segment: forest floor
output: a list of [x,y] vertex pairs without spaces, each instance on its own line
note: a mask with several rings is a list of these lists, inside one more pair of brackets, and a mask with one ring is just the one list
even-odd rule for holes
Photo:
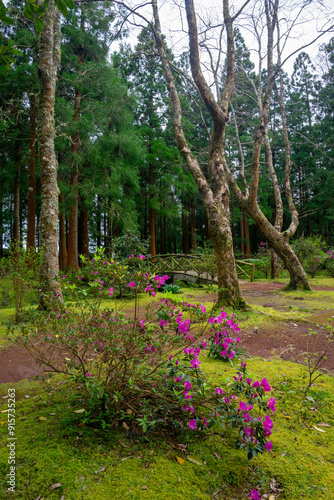
[[[326,348],[327,342],[326,335],[334,318],[334,279],[313,280],[312,287],[313,291],[319,293],[305,292],[283,292],[285,282],[248,282],[244,281],[240,282],[243,295],[252,310],[252,314],[236,313],[237,320],[240,316],[241,331],[240,336],[243,346],[250,355],[265,358],[280,357],[284,360],[303,361],[303,352],[319,352]],[[16,344],[10,345],[0,340],[0,383],[14,382],[40,375],[43,371],[25,349]],[[204,303],[208,306],[216,300],[216,293],[204,293],[202,288],[185,289],[180,298]],[[327,358],[323,366],[329,370],[334,370],[334,342],[328,349]],[[308,341],[310,329],[321,334]],[[132,309],[127,307],[125,311],[132,313]]]
[[[252,358],[245,359],[251,377],[267,377],[277,402],[277,411],[271,417],[274,423],[272,451],[249,461],[243,452],[235,448],[235,434],[216,427],[207,434],[185,430],[177,436],[161,433],[133,437],[123,429],[86,427],[81,420],[82,396],[70,381],[59,375],[52,378],[34,380],[34,376],[43,373],[22,347],[11,345],[5,334],[6,328],[3,322],[14,318],[14,309],[1,309],[0,314],[0,457],[0,499],[9,498],[6,484],[8,471],[8,435],[6,415],[9,390],[16,390],[16,412],[17,458],[16,467],[17,491],[10,497],[17,500],[104,500],[108,498],[138,500],[249,500],[251,490],[256,487],[262,500],[294,500],[298,498],[325,500],[334,498],[333,464],[334,460],[334,349],[325,339],[331,332],[331,321],[334,316],[334,278],[311,279],[313,292],[286,292],[282,290],[286,282],[241,282],[242,291],[250,310],[235,313],[241,329],[240,336],[243,346]],[[302,363],[306,352],[320,353],[328,345],[325,367],[331,371],[317,379],[304,398],[310,372]],[[234,376],[235,369],[228,364],[208,358],[204,352],[201,358],[205,372],[213,384],[220,384]],[[174,296],[182,300],[202,302],[209,311],[216,296],[210,288],[184,288],[182,294]],[[124,311],[130,312],[133,304],[127,300]],[[310,336],[310,329],[319,333]]]

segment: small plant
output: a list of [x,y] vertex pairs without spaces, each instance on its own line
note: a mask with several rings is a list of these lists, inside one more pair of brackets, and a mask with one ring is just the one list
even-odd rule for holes
[[324,367],[326,363],[328,357],[327,355],[333,341],[333,332],[326,336],[327,341],[325,346],[322,350],[317,352],[317,345],[320,338],[318,332],[310,328],[307,340],[307,350],[302,354],[305,365],[306,364],[308,371],[308,381],[303,396],[304,400],[308,392],[318,378],[324,375],[325,371],[329,371],[334,369],[334,366],[327,370]]
[[[2,276],[9,278],[13,286],[15,311],[15,320],[17,323],[21,321],[25,304],[27,303],[31,303],[37,300],[37,284],[42,257],[41,253],[37,254],[33,249],[23,249],[18,242],[12,248],[9,256],[2,259],[0,265],[0,272]],[[9,296],[7,292],[5,296],[7,301]]]
[[179,286],[175,284],[165,284],[163,288],[163,292],[168,292],[174,294],[180,294],[181,292],[181,290]]

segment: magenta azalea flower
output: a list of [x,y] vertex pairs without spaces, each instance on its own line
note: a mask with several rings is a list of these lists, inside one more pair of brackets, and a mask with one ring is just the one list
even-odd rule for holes
[[127,286],[127,287],[134,288],[135,288],[136,284],[135,282],[130,282]]
[[194,430],[197,424],[196,421],[196,419],[191,419],[189,423],[189,428],[192,430]]
[[190,363],[193,368],[197,369],[201,363],[196,357],[195,359],[191,360],[191,362]]
[[266,415],[263,423],[263,427],[265,432],[265,436],[269,436],[273,427],[273,423],[268,415]]
[[276,402],[274,398],[270,398],[268,402],[268,405],[267,405],[269,409],[270,409],[274,412],[276,412],[276,407],[275,409]]
[[261,500],[260,496],[259,495],[257,490],[253,489],[251,493],[250,500]]
[[266,378],[264,378],[261,382],[261,386],[262,386],[264,391],[270,392],[271,390],[271,388]]
[[191,390],[191,382],[187,381],[185,381],[184,384],[184,386],[187,391]]
[[265,443],[265,447],[270,454],[272,447],[272,441]]
[[222,395],[224,391],[222,391],[224,390],[218,387],[217,389],[216,387],[216,393],[220,395]]

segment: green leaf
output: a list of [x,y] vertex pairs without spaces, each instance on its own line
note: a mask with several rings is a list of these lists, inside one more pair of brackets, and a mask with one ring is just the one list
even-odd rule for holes
[[35,27],[37,33],[40,33],[45,26],[45,24],[39,17],[35,17],[34,21]]
[[61,12],[64,16],[66,16],[68,11],[67,7],[64,1],[65,0],[55,0],[55,3],[57,7]]

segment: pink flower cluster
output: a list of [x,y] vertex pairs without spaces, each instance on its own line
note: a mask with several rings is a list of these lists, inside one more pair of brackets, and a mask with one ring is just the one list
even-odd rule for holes
[[[227,314],[223,309],[218,316],[212,317],[209,318],[208,322],[211,326],[211,336],[209,340],[210,348],[210,357],[220,357],[224,360],[231,360],[236,356],[235,345],[240,342],[239,336],[235,339],[231,336],[231,332],[238,333],[241,331],[238,324],[235,321],[234,313],[227,319]],[[219,329],[215,330],[216,324]]]

